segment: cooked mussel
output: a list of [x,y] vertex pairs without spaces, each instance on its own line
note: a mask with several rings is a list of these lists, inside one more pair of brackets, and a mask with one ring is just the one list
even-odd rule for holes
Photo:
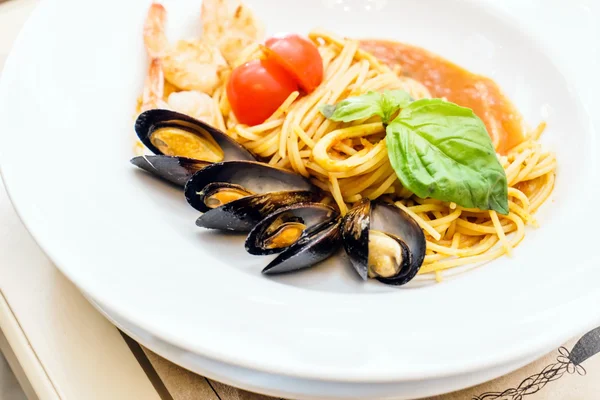
[[280,254],[269,264],[261,271],[265,274],[277,274],[291,272],[310,267],[330,257],[337,251],[341,244],[340,226],[341,222],[341,217],[332,221],[319,225],[317,229],[311,231],[310,234],[304,235],[297,241]]
[[248,232],[259,222],[268,215],[279,208],[292,204],[303,202],[312,202],[320,200],[320,195],[314,192],[306,191],[286,191],[284,192],[273,192],[248,196],[225,204],[217,208],[212,209],[200,216],[196,221],[196,225],[202,228],[234,231],[241,232]]
[[198,171],[211,164],[209,162],[182,157],[159,155],[145,155],[132,158],[131,163],[140,168],[146,171],[172,183],[178,186],[184,187],[186,182]]
[[157,155],[177,156],[211,162],[218,162],[236,160],[255,160],[254,156],[234,140],[223,132],[203,122],[184,114],[173,111],[161,109],[154,109],[143,112],[139,115],[135,123],[135,130],[139,138],[145,146]]
[[231,161],[210,165],[195,174],[187,183],[185,187],[185,195],[188,202],[193,208],[204,213],[196,222],[198,226],[208,228],[248,232],[260,221],[279,208],[302,202],[316,202],[321,200],[322,195],[319,190],[303,177],[288,171],[257,162],[247,161]]
[[156,155],[135,157],[130,161],[135,165],[157,176],[181,186],[198,170],[211,163],[236,160],[255,160],[254,156],[234,140],[221,131],[189,116],[169,110],[155,109],[141,113],[138,117],[135,124],[135,131],[144,145]]
[[341,227],[342,242],[354,268],[363,279],[374,278],[384,283],[394,285],[402,285],[408,282],[416,276],[424,260],[426,248],[425,234],[415,220],[402,210],[392,204],[364,199],[352,209],[348,213],[343,219]]
[[323,224],[326,224],[334,220],[339,216],[338,212],[331,207],[321,203],[299,203],[292,205],[280,208],[263,219],[251,230],[246,240],[245,245],[246,250],[251,254],[258,255],[265,255],[278,253],[284,251],[305,236],[309,236],[315,231],[319,230]]
[[191,206],[201,212],[206,212],[216,207],[210,205],[218,204],[214,198],[237,200],[248,195],[264,194],[273,192],[294,191],[310,191],[320,193],[318,189],[302,176],[289,171],[274,167],[263,163],[250,161],[231,161],[212,164],[195,174],[187,183],[185,189],[185,196]]
[[248,189],[240,185],[223,182],[215,182],[207,185],[198,193],[198,197],[202,199],[205,206],[211,209],[217,208],[233,201],[241,199],[255,194]]

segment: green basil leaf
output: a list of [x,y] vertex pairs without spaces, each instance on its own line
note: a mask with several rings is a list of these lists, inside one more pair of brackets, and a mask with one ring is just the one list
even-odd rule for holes
[[369,92],[363,95],[348,98],[336,104],[332,110],[331,105],[324,105],[320,107],[320,110],[323,115],[329,119],[334,121],[349,122],[381,114],[380,105],[381,93]]
[[373,92],[369,92],[363,95],[348,98],[334,105],[322,105],[319,109],[322,114],[327,118],[334,121],[349,122],[372,117],[376,115],[381,117],[384,124],[388,124],[392,116],[402,108],[406,107],[412,100],[410,96],[407,92],[400,90],[387,91],[383,93]]
[[502,214],[508,214],[507,178],[504,170],[498,160],[492,143],[482,121],[469,109],[438,99],[422,99],[412,103],[401,111],[397,118],[387,126],[386,144],[392,166],[403,185],[418,196],[424,198],[428,197],[457,204],[464,207],[486,210],[494,210]]
[[401,90],[386,90],[383,94],[381,100],[382,120],[384,124],[388,124],[394,114],[401,109],[408,107],[413,100],[408,92]]
[[337,107],[337,105],[326,104],[319,106],[319,111],[328,119],[332,119]]

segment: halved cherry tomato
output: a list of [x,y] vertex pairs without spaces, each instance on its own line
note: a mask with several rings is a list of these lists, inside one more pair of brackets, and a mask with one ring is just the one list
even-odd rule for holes
[[270,38],[265,43],[267,50],[266,54],[268,59],[272,59],[285,68],[297,81],[300,87],[307,93],[311,93],[319,86],[323,79],[323,61],[317,48],[312,42],[298,35],[293,34],[289,35]]
[[256,125],[262,123],[273,114],[292,92],[298,90],[298,86],[295,80],[279,65],[269,60],[254,60],[234,69],[227,86],[227,94],[229,102],[235,115],[239,122],[249,125]]

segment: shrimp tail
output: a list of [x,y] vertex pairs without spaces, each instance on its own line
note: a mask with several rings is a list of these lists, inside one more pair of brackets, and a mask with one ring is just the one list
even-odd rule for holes
[[229,12],[228,5],[226,0],[203,0],[201,8],[201,24],[203,32],[203,37],[215,43],[224,32],[224,28],[223,24],[229,17]]
[[163,5],[154,2],[150,7],[144,24],[143,33],[145,47],[151,59],[159,58],[163,57],[168,48],[169,45],[165,30],[166,22],[166,10]]
[[151,61],[145,81],[142,99],[141,111],[145,111],[157,108],[164,108],[163,100],[164,90],[164,75],[160,58],[153,58]]

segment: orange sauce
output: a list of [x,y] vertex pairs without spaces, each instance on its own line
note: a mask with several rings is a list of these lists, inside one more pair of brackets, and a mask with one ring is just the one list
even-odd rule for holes
[[418,47],[395,42],[379,40],[366,40],[361,42],[361,47],[392,67],[400,65],[403,74],[417,80],[425,85],[434,97],[443,98],[458,105],[472,109],[484,122],[497,151],[502,154],[523,141],[524,137],[522,116],[493,80],[470,72],[438,56]]

